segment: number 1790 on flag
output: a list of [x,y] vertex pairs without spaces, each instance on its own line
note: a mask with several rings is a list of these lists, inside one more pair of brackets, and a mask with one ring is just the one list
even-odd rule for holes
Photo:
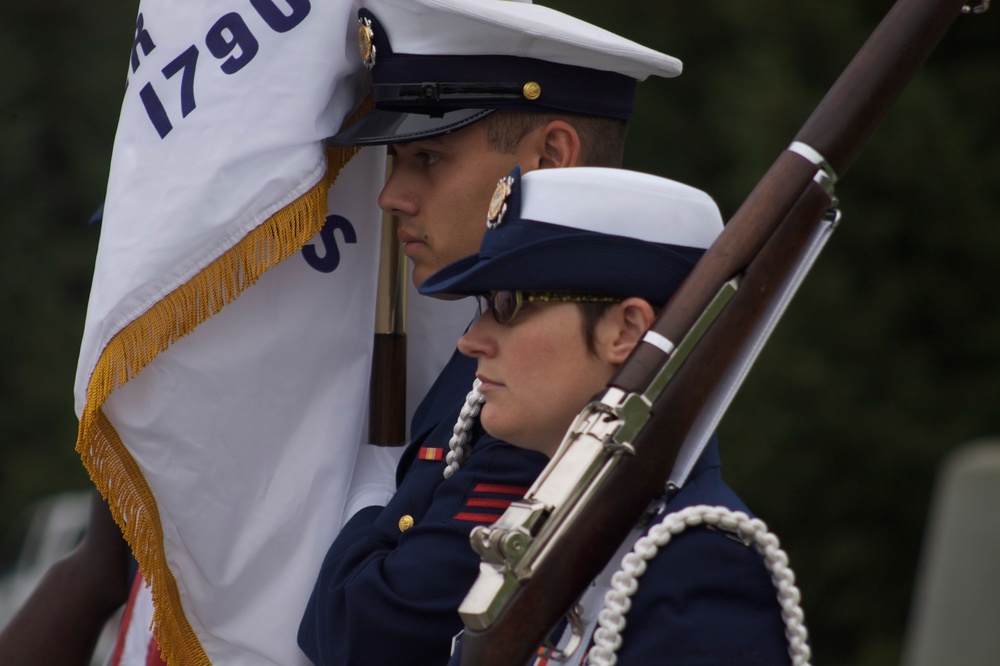
[[[259,52],[259,42],[241,15],[236,12],[229,12],[217,20],[206,33],[205,45],[212,56],[221,61],[220,69],[229,76],[243,69]],[[180,106],[182,118],[188,116],[197,106],[194,93],[195,74],[198,62],[199,50],[196,45],[192,45],[162,68],[161,72],[168,81],[180,73]],[[256,12],[271,29],[279,33],[287,32],[300,24],[310,11],[310,0],[283,0],[291,12],[287,14],[275,4],[275,0],[248,0]],[[174,128],[163,103],[149,81],[141,88],[139,95],[148,117],[162,140]],[[137,31],[132,54],[132,70],[137,70],[139,63],[138,50],[140,46],[147,56],[155,47],[149,31],[144,27],[143,17],[140,13],[137,23]]]

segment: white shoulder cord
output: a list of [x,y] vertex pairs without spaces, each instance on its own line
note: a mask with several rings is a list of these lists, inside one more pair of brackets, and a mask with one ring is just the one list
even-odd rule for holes
[[648,563],[673,536],[681,533],[688,527],[706,524],[737,533],[742,539],[752,541],[755,548],[763,557],[777,591],[782,616],[786,626],[785,634],[789,642],[789,653],[793,666],[808,666],[811,653],[808,644],[803,612],[800,605],[800,593],[795,584],[794,572],[789,568],[787,554],[781,549],[777,537],[769,532],[765,523],[742,512],[732,511],[724,507],[697,505],[665,516],[661,522],[650,529],[647,535],[638,540],[630,553],[624,556],[621,569],[612,576],[611,588],[605,596],[605,606],[598,616],[599,627],[594,633],[594,645],[589,654],[588,663],[594,666],[613,666],[618,662],[616,653],[622,644],[621,633],[626,625],[625,617],[631,606],[631,598],[638,589],[638,578],[644,574]]
[[458,470],[468,455],[469,451],[468,441],[470,437],[469,433],[480,411],[485,398],[479,390],[480,380],[476,379],[473,384],[473,388],[467,395],[458,419],[453,429],[453,435],[449,442],[449,451],[446,457],[447,465],[443,473],[444,479],[448,478]]

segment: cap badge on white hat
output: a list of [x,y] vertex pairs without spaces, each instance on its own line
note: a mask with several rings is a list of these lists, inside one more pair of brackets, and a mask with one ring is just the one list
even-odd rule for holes
[[376,48],[374,44],[374,33],[371,20],[366,17],[360,17],[358,30],[357,34],[358,38],[358,48],[365,67],[370,70],[374,67],[376,56]]
[[525,99],[531,100],[533,101],[538,99],[541,95],[541,87],[536,81],[530,81],[525,83],[522,89],[522,93]]
[[513,177],[509,175],[499,179],[499,180],[491,200],[488,212],[486,225],[488,229],[494,229],[501,225],[504,216],[507,210],[507,199],[510,195],[512,191],[513,181]]

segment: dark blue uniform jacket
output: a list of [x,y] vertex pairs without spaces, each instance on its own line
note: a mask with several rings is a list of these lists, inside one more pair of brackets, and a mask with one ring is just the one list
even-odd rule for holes
[[[299,630],[299,645],[316,664],[457,665],[460,652],[449,662],[451,640],[463,627],[456,610],[477,575],[479,559],[469,546],[468,535],[473,525],[494,523],[509,502],[522,496],[548,460],[541,454],[516,448],[477,431],[472,454],[460,470],[448,480],[443,479],[444,459],[454,423],[474,375],[475,361],[455,354],[414,416],[411,432],[417,433],[398,467],[399,489],[386,507],[367,507],[349,520],[329,550]],[[759,554],[727,533],[697,526],[677,536],[651,561],[627,614],[619,665],[657,664],[785,664],[789,662],[776,594]],[[667,512],[698,504],[720,505],[747,512],[745,505],[722,480],[717,449],[713,440],[701,458],[684,488],[669,500]]]
[[[628,612],[617,663],[622,666],[670,665],[693,666],[781,665],[790,663],[777,595],[761,555],[731,534],[701,526],[690,528],[672,538],[650,562],[646,571],[638,580],[639,586]],[[713,438],[693,470],[685,486],[668,499],[665,514],[690,506],[705,504],[750,513],[742,501],[722,480],[717,445]],[[460,648],[448,665],[459,666]]]
[[[777,594],[762,558],[751,545],[746,545],[729,533],[700,526],[688,529],[673,538],[650,563],[639,583],[622,637],[623,643],[618,655],[620,665],[671,664],[690,666],[777,665],[790,663]],[[668,501],[666,512],[678,511],[686,507],[703,504],[751,513],[721,478],[718,450],[713,441],[702,456],[685,486]]]
[[328,551],[299,630],[299,645],[316,664],[393,666],[448,663],[452,639],[463,627],[456,610],[478,573],[479,558],[469,544],[469,533],[475,525],[494,523],[512,500],[520,499],[548,461],[543,454],[514,447],[475,430],[471,456],[450,479],[443,479],[448,443],[462,404],[474,378],[475,361],[456,355],[445,369],[414,416],[411,432],[418,432],[400,461],[398,490],[386,507],[368,507],[350,518]]

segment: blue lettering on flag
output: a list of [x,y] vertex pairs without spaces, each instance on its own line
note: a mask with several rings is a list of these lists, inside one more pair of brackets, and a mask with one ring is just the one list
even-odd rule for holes
[[302,254],[307,263],[316,270],[325,273],[331,273],[339,266],[341,255],[334,234],[334,230],[340,230],[346,244],[355,244],[357,240],[356,233],[351,223],[345,218],[339,215],[329,215],[319,235],[325,249],[323,256],[320,256],[314,244],[310,243],[303,247]]
[[[215,22],[205,35],[205,43],[209,51],[216,59],[221,60],[220,69],[227,74],[234,74],[244,68],[258,53],[259,43],[242,16],[235,12],[229,12]],[[249,0],[252,7],[272,30],[278,33],[286,33],[300,24],[309,15],[311,8],[310,0],[280,0],[291,13],[286,13],[276,0]],[[194,92],[198,49],[196,45],[191,45],[161,70],[166,80],[181,72],[180,96],[181,116],[185,117],[196,108]],[[162,140],[174,128],[165,106],[155,91],[152,82],[148,82],[140,89],[140,98],[150,120]],[[144,16],[140,13],[137,20],[135,37],[131,51],[131,67],[134,74],[140,63],[139,48],[147,56],[155,47],[149,32],[144,25]]]
[[285,0],[291,10],[291,14],[285,15],[273,0],[250,0],[251,4],[265,22],[275,31],[281,33],[287,32],[299,24],[308,14],[311,8],[309,0]]
[[[233,74],[241,69],[254,58],[258,51],[259,45],[243,18],[238,14],[233,12],[225,15],[214,24],[206,36],[206,44],[213,56],[221,60],[229,56],[219,67],[227,74]],[[238,46],[240,52],[238,56],[230,56]]]
[[194,95],[194,78],[198,55],[198,49],[193,45],[163,68],[162,72],[167,79],[172,78],[177,72],[182,72],[180,89],[181,95],[181,105],[182,117],[187,117],[196,107]]
[[136,25],[136,35],[133,42],[131,53],[131,68],[134,73],[140,64],[138,50],[141,46],[144,55],[149,55],[155,46],[149,33],[144,27],[144,16],[139,12]]
[[140,97],[143,104],[150,119],[162,140],[172,129],[172,125],[161,102],[155,92],[151,84],[147,83],[140,91]]

